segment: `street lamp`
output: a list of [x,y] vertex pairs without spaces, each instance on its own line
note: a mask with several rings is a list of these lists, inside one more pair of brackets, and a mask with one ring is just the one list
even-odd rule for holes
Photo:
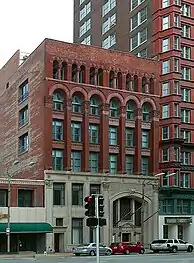
[[[144,222],[145,206],[145,189],[146,185],[147,185],[153,181],[151,180],[150,180],[146,182],[147,179],[146,178],[143,180],[142,187],[142,203],[141,218],[141,241],[143,246],[144,244]],[[153,176],[158,178],[165,175],[166,174],[162,172],[162,173],[155,174],[155,175]],[[177,173],[171,173],[166,176],[168,177],[173,176]]]
[[[11,180],[13,176],[9,173],[9,171],[8,167],[6,173],[7,171],[8,185],[8,207],[7,214],[8,212],[7,217],[7,226],[6,230],[7,238],[7,253],[10,253],[10,231],[11,233],[10,228],[10,214],[11,198]],[[12,166],[15,166],[19,164],[19,162],[20,161],[16,160],[12,163]],[[32,161],[27,165],[31,167],[32,166],[36,163]]]

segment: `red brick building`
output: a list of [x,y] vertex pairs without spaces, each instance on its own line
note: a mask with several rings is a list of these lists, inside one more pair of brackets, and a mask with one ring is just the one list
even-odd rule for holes
[[[22,217],[28,222],[43,222],[50,223],[54,228],[54,234],[47,234],[46,242],[42,236],[41,248],[49,245],[62,252],[69,245],[88,241],[94,239],[92,230],[88,233],[84,223],[84,215],[83,196],[93,192],[100,192],[104,194],[107,205],[105,213],[109,219],[107,227],[102,230],[102,240],[107,244],[112,241],[112,237],[126,239],[140,239],[140,214],[134,213],[132,220],[133,229],[127,225],[127,234],[118,230],[114,223],[120,220],[126,211],[135,211],[142,201],[141,192],[141,181],[145,178],[141,173],[148,177],[159,172],[159,87],[160,64],[156,61],[138,58],[131,54],[106,50],[95,47],[67,43],[46,39],[40,45],[25,61],[5,77],[1,89],[4,94],[4,156],[5,166],[10,166],[15,159],[19,160],[19,166],[10,169],[14,176],[11,194],[11,202],[12,210],[17,209],[18,213],[24,213],[25,209],[32,211],[36,214],[36,218]],[[153,213],[157,206],[157,193],[152,189],[147,189],[145,197],[146,202],[145,217]],[[157,232],[157,216],[147,222],[146,243],[150,242]],[[6,206],[6,178],[0,186],[5,202],[2,206]],[[5,67],[12,68],[11,63],[15,62],[16,54]],[[47,184],[45,193],[46,203],[44,208],[44,178]],[[31,169],[27,167],[31,161],[36,163]],[[16,224],[20,219],[12,214]],[[26,248],[30,247],[25,236]],[[41,209],[42,213],[37,214],[37,209]]]

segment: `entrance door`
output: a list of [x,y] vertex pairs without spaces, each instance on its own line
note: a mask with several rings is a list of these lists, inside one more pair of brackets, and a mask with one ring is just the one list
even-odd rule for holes
[[60,238],[59,233],[55,233],[54,236],[54,248],[55,252],[59,252],[59,236]]
[[127,242],[131,240],[129,240],[130,238],[130,234],[128,233],[122,233],[122,242]]

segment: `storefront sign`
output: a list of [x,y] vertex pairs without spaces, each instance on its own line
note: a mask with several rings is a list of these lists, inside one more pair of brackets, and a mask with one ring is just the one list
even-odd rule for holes
[[165,224],[187,224],[192,223],[192,218],[190,217],[185,217],[187,218],[183,217],[166,217],[165,220]]

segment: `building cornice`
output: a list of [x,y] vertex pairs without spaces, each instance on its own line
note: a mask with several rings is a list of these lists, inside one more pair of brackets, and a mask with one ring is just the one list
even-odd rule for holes
[[[44,180],[38,180],[22,179],[11,179],[11,184],[15,184],[28,185],[43,185],[45,184]],[[2,178],[1,176],[0,180],[0,184],[8,184],[8,178]]]

